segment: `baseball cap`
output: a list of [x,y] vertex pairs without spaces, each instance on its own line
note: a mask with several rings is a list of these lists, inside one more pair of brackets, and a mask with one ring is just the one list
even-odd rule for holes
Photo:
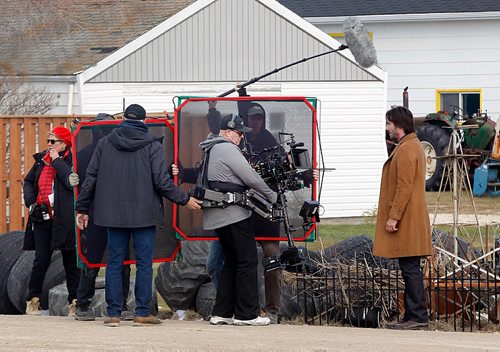
[[128,119],[139,120],[144,120],[146,117],[146,112],[144,108],[140,105],[136,104],[130,104],[126,109],[124,113],[124,117]]
[[244,124],[243,119],[239,116],[235,114],[230,114],[224,116],[221,121],[220,128],[222,130],[227,130],[227,129],[240,131],[241,132],[250,132],[251,128],[246,127]]
[[261,115],[265,116],[264,110],[259,106],[258,105],[254,105],[248,109],[247,116],[257,115]]

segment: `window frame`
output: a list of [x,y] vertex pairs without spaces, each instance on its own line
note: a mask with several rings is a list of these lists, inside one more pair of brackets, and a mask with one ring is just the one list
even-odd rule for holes
[[[436,112],[438,111],[442,111],[441,106],[441,98],[442,94],[451,93],[458,93],[459,95],[459,105],[462,105],[463,100],[462,99],[462,94],[465,93],[475,93],[479,94],[479,108],[482,112],[483,100],[482,88],[473,88],[451,89],[447,88],[445,89],[436,89]],[[460,106],[461,109],[464,106]]]

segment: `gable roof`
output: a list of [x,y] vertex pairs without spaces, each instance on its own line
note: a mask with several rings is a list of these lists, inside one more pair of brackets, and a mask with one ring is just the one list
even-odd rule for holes
[[[340,46],[338,41],[274,0],[198,0],[138,38],[113,53],[79,75],[78,79],[83,83],[174,81],[240,81],[256,74],[266,72],[289,63],[294,60],[329,51]],[[310,61],[299,69],[285,70],[266,79],[282,81],[297,80],[370,80],[384,81],[385,77],[383,71],[374,65],[366,70],[357,65],[351,53],[347,50]],[[276,35],[268,35],[269,28],[276,28]],[[310,71],[317,76],[312,78],[306,74]],[[254,44],[251,46],[242,45],[246,42]],[[135,68],[132,75],[130,68]]]
[[0,72],[9,75],[70,75],[94,65],[117,49],[125,45],[189,5],[196,0],[171,0],[167,1],[149,0],[123,0],[117,1],[75,0],[27,1],[11,0],[13,1],[0,1],[0,12],[2,16],[2,29],[0,33]]
[[473,1],[465,0],[361,0],[277,0],[283,5],[303,17],[329,17],[352,16],[375,15],[410,14],[443,13],[482,12],[500,11],[500,1],[496,0],[477,0]]

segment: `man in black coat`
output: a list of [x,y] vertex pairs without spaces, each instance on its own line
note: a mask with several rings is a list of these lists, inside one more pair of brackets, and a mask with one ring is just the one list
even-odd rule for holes
[[107,326],[118,326],[123,303],[122,284],[122,267],[131,235],[133,240],[137,271],[135,285],[136,308],[134,322],[138,324],[161,324],[159,320],[148,313],[152,294],[152,267],[156,225],[164,224],[164,213],[163,196],[180,205],[186,205],[191,209],[200,209],[198,201],[176,188],[168,174],[164,149],[160,141],[149,133],[145,122],[146,112],[142,106],[133,103],[124,112],[124,121],[107,136],[99,140],[87,170],[86,176],[76,205],[78,226],[82,229],[87,226],[89,206],[92,198],[94,202],[94,224],[106,227],[108,234],[108,260],[106,272],[106,297],[108,318],[103,322]]
[[[101,263],[102,259],[107,246],[107,228],[98,226],[93,223],[93,203],[91,202],[89,209],[89,222],[87,228],[80,232],[80,246],[81,250],[90,263]],[[98,267],[86,267],[81,270],[80,280],[78,286],[75,319],[81,321],[91,321],[95,320],[95,315],[91,307],[92,299],[95,294],[95,284],[100,268]],[[95,126],[92,130],[92,142],[87,146],[77,153],[78,168],[77,169],[80,184],[84,182],[87,168],[99,140],[109,134],[115,125]],[[130,283],[130,265],[123,265],[122,277],[123,305],[121,315],[121,320],[133,320],[134,315],[130,310],[127,304],[127,298],[129,293]],[[99,113],[93,121],[111,121],[115,119],[112,115],[105,113]],[[129,260],[129,255],[125,258]]]

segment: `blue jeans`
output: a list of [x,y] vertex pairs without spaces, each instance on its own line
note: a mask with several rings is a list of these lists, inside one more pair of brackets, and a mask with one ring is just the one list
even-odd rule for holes
[[143,317],[150,315],[150,304],[152,297],[152,269],[156,227],[152,226],[140,228],[108,228],[108,259],[105,278],[106,284],[106,291],[107,313],[109,317],[120,317],[123,305],[122,278],[123,262],[128,252],[128,247],[131,235],[133,241],[136,263],[135,298],[136,306],[135,315]]
[[224,262],[224,256],[223,252],[222,247],[219,241],[211,241],[207,258],[207,261],[206,265],[208,273],[215,288],[217,289],[221,273],[223,268]]

